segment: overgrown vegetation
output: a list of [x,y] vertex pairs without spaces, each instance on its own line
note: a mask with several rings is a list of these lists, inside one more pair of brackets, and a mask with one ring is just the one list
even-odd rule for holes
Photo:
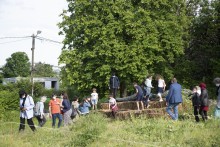
[[[144,117],[134,118],[122,121],[109,119],[98,113],[92,113],[87,116],[80,117],[79,121],[68,127],[63,127],[59,129],[52,129],[51,124],[51,120],[47,121],[45,127],[37,129],[37,132],[33,134],[28,126],[23,133],[18,133],[18,129],[19,123],[13,123],[1,122],[0,127],[0,145],[9,147],[18,146],[34,146],[32,147],[42,146],[46,147],[53,146],[63,146],[68,147],[72,146],[79,147],[85,146],[94,147],[114,147],[118,146],[123,147],[129,146],[146,147],[144,146],[157,147],[159,146],[164,147],[188,146],[201,147],[199,146],[210,147],[218,147],[220,142],[219,134],[220,120],[211,119],[206,122],[195,123],[194,119],[186,119],[175,122],[170,119],[164,119],[160,118],[154,119],[148,119]],[[17,118],[13,115],[14,118],[11,118],[10,122],[18,122],[18,112],[17,114]],[[34,119],[36,124],[36,119]]]

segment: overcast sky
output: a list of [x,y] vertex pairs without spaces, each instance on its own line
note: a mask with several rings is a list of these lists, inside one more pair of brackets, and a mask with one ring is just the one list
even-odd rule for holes
[[[7,37],[16,37],[31,36],[32,34],[36,34],[37,30],[41,30],[42,32],[38,37],[42,37],[57,41],[62,42],[64,36],[58,36],[59,29],[57,23],[62,21],[61,17],[58,15],[62,13],[62,10],[67,8],[67,2],[64,0],[0,0],[0,66],[6,64],[6,59],[10,57],[12,53],[20,51],[26,52],[31,62],[31,53],[32,41],[30,37],[24,40],[24,38],[8,39],[1,39]],[[35,46],[35,62],[42,62],[53,65],[58,66],[58,58],[61,52],[62,44],[58,44],[46,41],[41,41],[36,39]]]

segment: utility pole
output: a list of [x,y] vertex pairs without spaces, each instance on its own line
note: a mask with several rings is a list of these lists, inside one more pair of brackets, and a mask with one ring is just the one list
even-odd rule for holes
[[32,37],[32,49],[31,47],[32,53],[32,58],[31,73],[31,81],[32,87],[31,94],[33,98],[34,88],[34,56],[35,42],[35,38],[38,37],[36,36],[42,32],[38,30],[36,35],[33,34]]

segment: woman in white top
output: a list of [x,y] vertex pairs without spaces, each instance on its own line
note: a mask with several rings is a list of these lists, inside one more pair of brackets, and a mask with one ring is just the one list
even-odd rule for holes
[[157,94],[159,97],[159,101],[162,102],[163,100],[162,98],[162,94],[165,90],[166,85],[164,79],[160,76],[158,76],[157,80],[158,78],[158,94]]

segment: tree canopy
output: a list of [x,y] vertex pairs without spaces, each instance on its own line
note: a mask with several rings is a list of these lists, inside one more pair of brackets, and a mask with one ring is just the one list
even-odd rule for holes
[[44,63],[38,62],[40,63],[36,63],[34,67],[34,76],[37,77],[52,77],[56,76],[56,74],[53,70],[52,65]]
[[150,73],[158,73],[170,78],[173,74],[173,68],[172,68],[175,58],[182,56],[184,52],[184,37],[188,35],[186,31],[185,31],[189,25],[186,13],[186,5],[185,0],[136,0],[132,1],[122,0],[109,0],[104,1],[94,0],[90,1],[86,0],[68,0],[68,9],[63,12],[62,15],[63,20],[59,25],[61,34],[65,35],[63,51],[60,57],[60,63],[65,63],[66,78],[69,82],[71,84],[77,85],[78,89],[92,88],[94,86],[101,88],[107,88],[109,79],[111,72],[115,72],[120,79],[123,89],[126,89],[126,85],[135,81],[141,82],[146,75]]
[[6,63],[3,67],[2,70],[4,78],[17,77],[19,76],[24,77],[30,76],[30,64],[29,59],[26,53],[24,52],[17,52],[10,55],[12,56],[6,59]]

